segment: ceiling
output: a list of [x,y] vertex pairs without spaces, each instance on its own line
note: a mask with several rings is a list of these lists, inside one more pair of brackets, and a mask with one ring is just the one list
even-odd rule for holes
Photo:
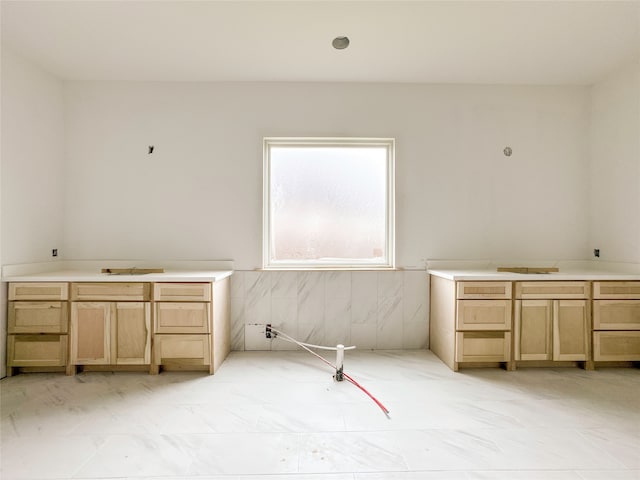
[[[622,65],[640,61],[640,0],[630,1],[420,1],[205,1],[126,0],[122,1],[59,1],[1,0],[2,43],[61,78],[84,80],[176,81],[306,81],[466,83],[473,84],[592,84]],[[335,50],[331,45],[334,36],[347,35],[352,43],[346,50]]]

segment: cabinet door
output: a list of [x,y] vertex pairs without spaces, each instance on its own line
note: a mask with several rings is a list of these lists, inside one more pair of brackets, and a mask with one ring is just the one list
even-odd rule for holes
[[605,281],[603,282],[597,281],[593,283],[593,297],[596,299],[640,299],[640,282],[636,281],[625,282],[613,281]]
[[511,300],[457,300],[456,326],[457,330],[511,330]]
[[151,360],[150,337],[150,302],[119,302],[114,304],[114,316],[111,321],[111,363],[120,364],[150,364]]
[[71,365],[96,364],[110,364],[111,337],[110,332],[110,323],[112,302],[71,302]]
[[588,345],[588,315],[589,313],[587,300],[554,300],[554,315],[553,319],[554,323],[553,342],[553,360],[587,360],[589,350]]
[[595,361],[640,361],[640,331],[597,331],[593,332],[594,358]]
[[212,287],[211,283],[154,283],[154,301],[178,301],[187,302],[196,301],[206,302],[211,301],[212,295]]
[[9,301],[8,320],[8,333],[67,333],[68,329],[68,302],[47,302]]
[[517,300],[515,308],[516,321],[515,322],[515,360],[550,360],[552,357],[552,342],[551,344],[552,333],[551,329],[552,323],[552,301],[546,300]]
[[593,330],[640,330],[640,300],[593,300]]
[[154,339],[155,343],[154,348],[154,364],[159,365],[168,363],[182,365],[210,365],[210,335],[155,335]]
[[99,283],[84,282],[80,283],[71,283],[71,300],[76,301],[150,301],[150,283],[134,282],[119,282]]
[[510,360],[511,332],[456,332],[456,362],[506,362]]
[[23,367],[38,366],[66,366],[67,360],[67,335],[8,335],[7,340],[7,366]]
[[168,333],[190,333],[194,334],[210,332],[210,304],[198,302],[155,302],[156,309],[154,321],[155,333],[161,334]]
[[539,299],[543,300],[552,299],[585,299],[589,298],[589,282],[585,281],[532,281],[530,282],[516,282],[516,298],[521,299]]
[[18,282],[9,283],[8,294],[9,300],[68,300],[69,287],[68,283],[62,282],[40,283]]

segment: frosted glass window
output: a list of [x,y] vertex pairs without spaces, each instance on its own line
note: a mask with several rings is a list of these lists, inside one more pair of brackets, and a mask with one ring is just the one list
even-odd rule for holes
[[264,268],[394,268],[393,237],[393,219],[394,139],[298,139],[266,138],[264,144]]

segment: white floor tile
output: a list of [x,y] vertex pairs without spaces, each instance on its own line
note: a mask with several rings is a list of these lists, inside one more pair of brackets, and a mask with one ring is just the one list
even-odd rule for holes
[[[306,353],[298,351],[233,352],[214,376],[190,372],[167,372],[154,376],[143,373],[83,373],[70,378],[59,374],[24,374],[0,380],[0,477],[4,480],[68,479],[197,480],[484,480],[640,480],[640,376],[637,369],[624,368],[589,371],[570,368],[502,370],[478,369],[453,373],[428,351],[355,351],[346,352],[344,369],[391,410],[388,418],[365,394],[349,382],[334,382],[332,369]],[[332,352],[322,352],[332,361]]]

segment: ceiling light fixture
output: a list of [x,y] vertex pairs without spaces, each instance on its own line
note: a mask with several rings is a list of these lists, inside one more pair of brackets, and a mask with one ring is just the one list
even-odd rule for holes
[[349,38],[345,36],[339,36],[335,38],[334,38],[332,42],[332,46],[336,49],[340,50],[345,49],[349,46],[350,42]]

